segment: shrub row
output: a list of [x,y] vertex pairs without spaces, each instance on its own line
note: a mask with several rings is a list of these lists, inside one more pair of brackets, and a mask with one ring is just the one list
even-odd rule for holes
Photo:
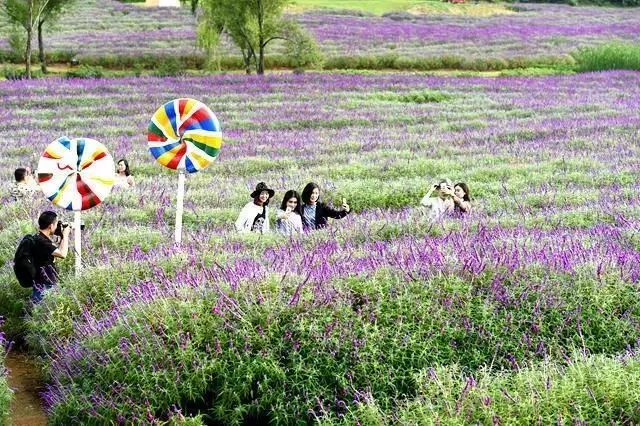
[[[102,313],[83,314],[86,321],[76,321],[69,337],[51,336],[50,343],[57,349],[50,369],[56,384],[47,395],[54,424],[67,424],[70,420],[135,422],[168,419],[175,406],[188,415],[204,414],[210,421],[228,425],[267,421],[282,424],[319,419],[332,422],[355,410],[359,418],[362,404],[373,400],[382,418],[415,417],[425,421],[433,412],[445,419],[485,419],[488,414],[476,401],[486,395],[501,402],[496,413],[505,424],[516,420],[521,413],[537,414],[542,403],[545,420],[555,413],[569,413],[569,417],[581,420],[600,409],[602,418],[638,421],[638,414],[629,409],[637,404],[638,392],[617,392],[613,400],[606,399],[608,388],[621,380],[620,367],[602,371],[604,378],[587,379],[580,389],[591,388],[595,397],[580,399],[578,406],[565,397],[578,393],[567,385],[580,377],[559,372],[551,378],[553,385],[566,381],[557,391],[563,397],[539,400],[517,375],[502,382],[500,376],[546,360],[561,368],[574,351],[612,356],[635,344],[640,335],[636,319],[640,314],[636,287],[615,277],[553,276],[532,270],[527,275],[506,278],[490,272],[475,281],[448,276],[409,280],[395,273],[381,271],[374,277],[345,279],[329,284],[304,286],[295,278],[270,277],[259,284],[244,282],[234,288],[221,288],[201,278],[211,274],[203,270],[174,282],[166,279],[136,284]],[[51,296],[46,309],[63,312],[78,301],[72,291]],[[478,392],[469,395],[453,377],[464,375],[480,378],[487,371]],[[34,332],[59,329],[56,323],[46,324],[46,312],[36,314]],[[497,397],[501,388],[522,403],[511,409]],[[440,390],[437,407],[421,398]],[[432,384],[427,377],[431,367],[444,382]],[[634,363],[626,380],[637,381],[639,373]],[[526,376],[536,380],[549,372],[543,369]],[[463,370],[444,370],[437,367],[463,365]],[[91,303],[102,304],[100,292],[95,292]]]

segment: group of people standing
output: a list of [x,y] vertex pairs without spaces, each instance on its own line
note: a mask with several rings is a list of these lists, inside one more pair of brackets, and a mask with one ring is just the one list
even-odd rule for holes
[[[351,210],[345,199],[343,198],[342,208],[338,210],[320,202],[320,187],[311,181],[304,188],[301,195],[295,190],[286,191],[279,209],[276,213],[275,230],[280,234],[289,236],[326,227],[328,218],[339,219],[343,218],[349,214]],[[268,206],[276,191],[267,187],[266,183],[260,181],[250,196],[252,200],[243,207],[235,223],[236,230],[242,233],[251,232],[267,233],[271,231]]]
[[[304,188],[300,196],[295,190],[290,190],[285,193],[280,206],[276,213],[275,231],[280,234],[290,236],[326,227],[328,222],[327,218],[342,219],[350,213],[350,207],[343,197],[341,209],[335,209],[319,201],[320,197],[320,187],[311,181]],[[443,179],[431,187],[420,203],[428,217],[430,221],[435,221],[450,213],[465,214],[471,212],[471,204],[470,191],[468,185],[462,181],[454,185],[449,179]],[[269,188],[266,183],[260,181],[250,196],[252,200],[243,207],[235,223],[236,230],[242,233],[254,232],[265,233],[271,232],[268,206],[275,194],[274,190]]]

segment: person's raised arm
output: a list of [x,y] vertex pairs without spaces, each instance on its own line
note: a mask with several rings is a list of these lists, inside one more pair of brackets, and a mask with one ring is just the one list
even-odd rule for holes
[[56,250],[52,254],[52,256],[63,259],[68,255],[69,239],[71,228],[72,227],[68,226],[62,229],[62,233],[63,235],[60,244]]
[[435,186],[431,186],[430,190],[428,192],[422,199],[420,203],[421,205],[426,206],[431,206],[432,204],[430,200],[429,200],[435,189]]
[[[340,219],[345,217],[349,214],[350,210],[349,206],[345,203],[342,210],[337,210],[323,204],[322,207],[323,212],[323,216],[328,217],[335,219]],[[347,209],[344,209],[345,205]]]

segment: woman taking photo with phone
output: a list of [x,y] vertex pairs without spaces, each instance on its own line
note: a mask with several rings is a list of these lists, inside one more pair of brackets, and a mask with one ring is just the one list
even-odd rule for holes
[[342,210],[337,210],[332,208],[323,203],[319,202],[320,194],[320,187],[311,181],[305,187],[301,196],[303,204],[302,211],[302,220],[305,231],[325,228],[328,223],[327,218],[340,219],[346,217],[350,212],[350,207],[343,197]]

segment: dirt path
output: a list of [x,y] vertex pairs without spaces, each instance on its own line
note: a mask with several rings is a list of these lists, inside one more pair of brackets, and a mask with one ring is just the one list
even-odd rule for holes
[[10,352],[5,359],[5,365],[10,371],[8,379],[9,385],[14,392],[11,410],[11,418],[13,426],[39,426],[47,424],[47,420],[39,394],[43,389],[38,367],[29,357],[22,353]]

